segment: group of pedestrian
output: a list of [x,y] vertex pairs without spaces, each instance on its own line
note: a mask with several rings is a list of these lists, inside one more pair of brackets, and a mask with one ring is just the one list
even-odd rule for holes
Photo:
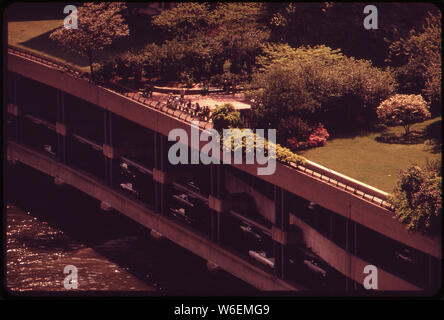
[[223,84],[223,92],[227,93],[231,92],[235,94],[237,89],[236,83],[234,79],[228,80],[229,79],[224,79]]
[[201,107],[198,102],[193,104],[190,100],[186,101],[182,96],[175,96],[171,93],[169,93],[167,99],[167,107],[175,109],[180,110],[197,117],[201,120],[209,121],[211,113],[211,109],[207,106]]
[[143,95],[146,97],[150,97],[150,99],[153,95],[154,86],[151,84],[147,84],[144,89],[143,91]]

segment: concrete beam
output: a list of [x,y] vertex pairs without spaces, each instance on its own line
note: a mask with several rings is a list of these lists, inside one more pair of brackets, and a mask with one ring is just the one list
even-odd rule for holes
[[272,239],[277,242],[283,245],[287,245],[288,241],[288,236],[287,232],[280,229],[274,225],[272,227]]
[[213,262],[208,260],[206,263],[206,266],[209,271],[218,271],[220,269],[218,265],[217,264]]
[[56,133],[61,134],[59,135],[66,136],[67,134],[67,126],[65,124],[58,122],[56,122]]
[[179,180],[183,178],[190,178],[192,174],[188,171],[183,170],[179,169],[173,169],[167,172],[159,170],[160,169],[153,168],[153,180],[162,184],[170,184],[175,181]]
[[234,210],[240,212],[250,209],[251,207],[255,207],[254,201],[248,194],[244,193],[237,194],[231,194],[227,195],[225,199],[220,199],[212,195],[209,195],[209,208],[218,212],[222,212],[230,210]]
[[11,103],[8,103],[7,108],[8,113],[16,117],[18,117],[20,113],[19,111],[19,107],[15,104]]
[[154,229],[151,229],[150,234],[155,240],[160,240],[164,238],[164,236],[159,232]]
[[[303,241],[306,247],[312,250],[315,254],[321,258],[331,266],[345,276],[349,277],[355,281],[362,284],[367,274],[363,272],[365,267],[365,266],[373,264],[349,253],[321,234],[316,230],[296,216],[292,214],[291,217],[291,223],[302,230]],[[422,289],[393,274],[390,273],[381,268],[378,268],[378,290],[403,291],[417,291]]]
[[105,201],[101,201],[100,206],[100,208],[104,211],[108,212],[112,210],[112,206],[107,202]]
[[112,146],[105,144],[103,144],[103,152],[104,156],[105,156],[110,159],[115,159],[117,155],[114,148]]
[[66,183],[65,182],[62,178],[56,177],[54,179],[54,184],[58,186],[62,186]]
[[300,229],[293,227],[288,231],[284,231],[274,225],[272,227],[272,239],[277,242],[283,245],[296,245],[301,243],[302,239],[302,234]]
[[172,173],[168,172],[161,171],[155,168],[153,168],[153,180],[162,184],[171,184],[174,180],[174,176]]
[[17,163],[17,159],[14,158],[8,155],[7,158],[8,163],[12,165],[16,165]]
[[220,213],[228,211],[230,209],[229,202],[225,200],[219,199],[209,194],[208,203],[209,208],[215,211]]

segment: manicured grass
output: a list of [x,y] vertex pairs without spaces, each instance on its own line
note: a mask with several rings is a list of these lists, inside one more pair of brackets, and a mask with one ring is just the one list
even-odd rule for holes
[[[63,20],[30,20],[28,21],[14,21],[8,22],[8,44],[13,45],[68,64],[81,69],[84,72],[89,72],[88,60],[86,58],[71,52],[63,50],[53,41],[49,39],[49,35],[57,28],[63,26]],[[134,49],[138,49],[142,48],[148,43],[156,40],[159,36],[159,32],[156,33],[149,29],[143,32],[121,39],[116,40],[112,45],[96,55],[94,62],[99,62],[104,61],[114,55],[128,51],[129,48]]]
[[[441,116],[424,122],[413,125],[411,130],[416,132],[416,141],[407,142],[401,138],[396,137],[405,131],[402,127],[387,128],[384,132],[364,134],[355,137],[339,138],[332,138],[325,146],[312,149],[299,153],[312,161],[387,192],[392,192],[398,178],[398,172],[414,162],[421,166],[428,160],[441,158]],[[379,142],[381,136],[391,138],[384,140],[389,142]]]
[[31,21],[18,21],[8,22],[8,44],[16,46],[59,61],[61,62],[70,64],[81,69],[85,72],[89,71],[87,59],[78,55],[65,51],[58,47],[55,42],[49,39],[49,35],[57,28],[63,25],[63,20],[33,20]]

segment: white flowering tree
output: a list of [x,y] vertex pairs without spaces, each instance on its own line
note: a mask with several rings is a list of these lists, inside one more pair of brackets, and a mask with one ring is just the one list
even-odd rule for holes
[[50,39],[54,40],[62,47],[67,50],[71,51],[88,58],[90,68],[91,76],[93,75],[93,60],[97,53],[103,51],[104,48],[112,44],[113,41],[119,38],[124,37],[129,35],[129,29],[125,22],[121,13],[126,7],[125,3],[121,2],[99,2],[95,3],[85,3],[77,9],[78,27],[77,29],[72,28],[68,29],[64,27],[59,28],[50,34]]
[[405,135],[410,134],[410,125],[415,123],[424,121],[431,117],[427,103],[421,95],[396,94],[382,102],[376,109],[377,115],[380,122],[390,126],[402,125],[405,130]]

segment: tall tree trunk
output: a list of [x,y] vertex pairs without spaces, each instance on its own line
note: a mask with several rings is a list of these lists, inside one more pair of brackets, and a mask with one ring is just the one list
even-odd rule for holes
[[410,131],[410,125],[404,125],[405,132],[405,136],[409,135]]

